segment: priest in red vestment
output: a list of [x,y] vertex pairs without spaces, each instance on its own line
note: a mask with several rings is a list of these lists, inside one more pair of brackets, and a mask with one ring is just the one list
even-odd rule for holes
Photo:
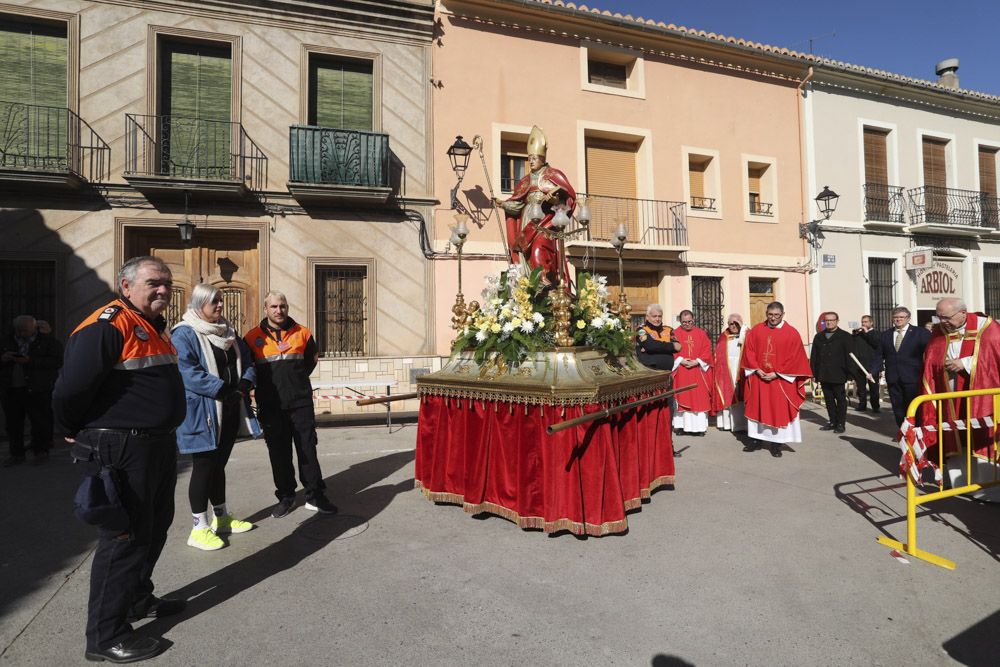
[[[922,383],[924,394],[992,388],[1000,387],[1000,324],[982,313],[968,312],[964,302],[957,298],[944,298],[937,303],[936,312],[941,324],[935,330],[925,351]],[[928,458],[932,461],[939,459],[935,446],[942,442],[946,457],[962,453],[960,469],[964,469],[966,434],[964,422],[968,416],[971,420],[974,455],[989,459],[994,430],[993,396],[971,397],[971,410],[967,412],[968,399],[953,399],[940,401],[942,425],[941,432],[937,433],[938,414],[934,402],[923,402],[919,416],[921,424],[925,427],[924,442],[929,447]]]
[[[558,281],[558,254],[555,241],[539,231],[549,227],[557,206],[562,205],[567,206],[567,215],[571,214],[575,206],[576,196],[575,190],[563,172],[548,165],[546,160],[547,140],[541,129],[536,126],[530,132],[527,147],[529,173],[519,180],[508,200],[495,199],[495,203],[505,210],[508,242],[512,263],[519,263],[523,258],[530,268],[543,267],[543,282],[554,286]],[[540,204],[542,216],[538,219],[529,219],[531,203]],[[564,262],[563,275],[567,275],[567,266]]]
[[674,388],[694,385],[693,389],[675,395],[675,410],[672,424],[674,429],[703,436],[708,428],[708,414],[711,409],[712,367],[713,359],[710,339],[704,330],[694,325],[694,316],[692,310],[683,310],[679,315],[681,330],[674,332],[681,349],[675,354],[672,374]]
[[747,335],[741,366],[741,373],[744,379],[744,395],[746,416],[748,421],[748,434],[752,440],[744,447],[744,451],[752,452],[760,448],[760,440],[769,442],[772,456],[781,457],[781,443],[801,442],[799,411],[805,399],[805,380],[811,376],[811,369],[799,332],[783,320],[784,310],[782,303],[774,301],[766,307],[766,321],[753,327]]
[[744,326],[742,317],[736,313],[729,315],[726,328],[720,335],[715,351],[713,371],[714,381],[712,411],[716,416],[716,425],[719,430],[727,430],[735,432],[747,430],[744,408],[740,391],[741,383],[738,373],[746,335],[748,328]]

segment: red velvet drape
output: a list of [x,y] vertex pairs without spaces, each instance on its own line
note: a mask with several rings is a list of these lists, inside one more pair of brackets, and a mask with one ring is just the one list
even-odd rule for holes
[[421,399],[415,466],[416,485],[431,501],[461,504],[468,513],[490,512],[515,522],[522,528],[539,528],[547,532],[567,530],[576,534],[601,535],[624,532],[627,528],[626,510],[636,509],[658,487],[675,481],[669,409],[665,403],[644,406],[552,435],[544,432],[549,425],[604,408],[597,404],[569,407],[531,406],[430,396]]

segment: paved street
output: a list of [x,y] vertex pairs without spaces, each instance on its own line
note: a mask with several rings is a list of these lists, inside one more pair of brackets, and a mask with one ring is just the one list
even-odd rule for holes
[[[747,454],[730,434],[712,431],[704,438],[681,437],[676,489],[657,492],[641,511],[630,515],[629,534],[598,539],[522,531],[503,519],[471,517],[457,507],[431,504],[412,488],[416,425],[330,427],[320,431],[321,462],[340,517],[319,517],[299,508],[284,519],[271,519],[272,485],[263,441],[238,444],[228,469],[230,506],[258,524],[256,531],[232,537],[230,547],[210,554],[186,547],[188,462],[182,460],[176,499],[178,512],[155,578],[158,593],[191,600],[184,614],[139,625],[174,644],[150,665],[372,665],[395,664],[446,665],[997,665],[1000,620],[1000,507],[958,499],[944,501],[919,522],[919,545],[959,563],[954,573],[917,561],[900,563],[875,541],[880,525],[903,514],[905,492],[895,474],[899,451],[889,442],[891,414],[851,413],[845,436],[818,432],[820,408],[807,403],[802,442],[775,460],[765,451]],[[0,470],[3,540],[0,552],[0,664],[21,666],[83,664],[85,610],[93,532],[72,518],[70,508],[78,473],[61,447],[47,466]],[[905,521],[883,526],[893,536],[905,537]]]

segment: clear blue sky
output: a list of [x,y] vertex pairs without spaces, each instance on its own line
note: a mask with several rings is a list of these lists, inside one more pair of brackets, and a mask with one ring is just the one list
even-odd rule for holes
[[806,0],[575,0],[576,3],[703,30],[808,52],[810,38],[815,38],[812,51],[817,55],[928,80],[935,80],[934,65],[941,59],[956,57],[961,61],[958,73],[962,87],[1000,96],[1000,0],[842,0],[838,2],[819,2]]

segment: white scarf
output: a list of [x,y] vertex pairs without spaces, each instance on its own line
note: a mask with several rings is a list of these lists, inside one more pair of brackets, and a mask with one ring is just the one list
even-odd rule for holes
[[[212,348],[213,345],[227,352],[235,344],[236,333],[226,319],[221,317],[217,323],[211,323],[201,318],[194,311],[186,310],[182,317],[182,321],[175,325],[173,329],[184,326],[190,326],[194,331],[198,339],[206,366],[206,370],[211,374],[217,377],[221,377]],[[215,399],[216,413],[216,441],[221,437],[222,409],[222,401]],[[241,356],[237,348],[236,355],[237,377],[242,378],[243,371]],[[247,421],[245,406],[241,400],[240,410],[244,425]],[[240,435],[249,432],[249,427],[241,430]]]

